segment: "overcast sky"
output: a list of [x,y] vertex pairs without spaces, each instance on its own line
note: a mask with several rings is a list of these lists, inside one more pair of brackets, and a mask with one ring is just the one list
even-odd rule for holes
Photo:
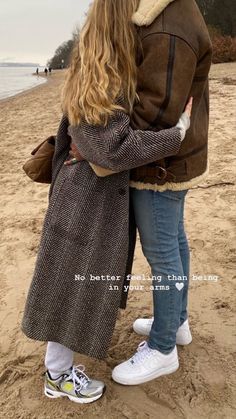
[[78,23],[80,26],[83,22],[84,15],[88,7],[92,0],[0,0],[0,62],[4,61],[17,62],[34,62],[44,66],[48,59],[52,57],[57,47],[63,42],[71,38],[72,31]]

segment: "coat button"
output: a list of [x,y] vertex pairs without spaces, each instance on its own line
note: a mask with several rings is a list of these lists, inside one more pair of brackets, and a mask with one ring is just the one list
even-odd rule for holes
[[126,190],[124,188],[120,188],[119,190],[119,194],[122,196],[124,196],[126,194]]

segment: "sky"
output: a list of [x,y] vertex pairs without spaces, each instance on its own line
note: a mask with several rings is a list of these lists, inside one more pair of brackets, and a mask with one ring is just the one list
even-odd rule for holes
[[85,14],[92,0],[0,0],[0,62],[27,62],[36,63],[45,66],[48,59],[52,57],[57,47],[65,41],[70,39],[73,31],[77,25],[82,25]]

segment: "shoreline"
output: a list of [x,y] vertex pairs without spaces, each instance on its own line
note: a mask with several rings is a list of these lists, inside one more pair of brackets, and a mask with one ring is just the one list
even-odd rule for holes
[[48,83],[46,82],[35,86],[25,89],[22,91],[11,96],[10,96],[0,99],[0,104],[6,102],[7,102],[14,99],[27,94],[28,93],[30,93],[36,89],[38,89]]
[[[46,79],[44,83],[41,83],[35,86],[31,87],[28,88],[20,92],[8,97],[0,99],[0,105],[3,103],[10,102],[17,98],[22,97],[26,95],[30,94],[37,89],[43,88],[44,87],[54,81],[58,76],[58,72],[60,72],[59,76],[63,76],[64,72],[65,74],[65,69],[61,70],[53,70],[53,71],[50,76],[49,74],[48,76],[44,75],[44,73],[40,72],[38,75],[40,77]],[[32,77],[33,76],[37,77],[37,74],[36,73],[32,73]]]
[[[61,70],[57,69],[59,70],[53,70],[51,74],[46,76],[43,72],[39,72],[38,76],[43,78],[46,79],[46,82],[26,89],[21,92],[20,92],[8,97],[0,99],[0,105],[3,103],[10,102],[17,98],[25,96],[30,94],[37,89],[43,88],[44,87],[57,79],[58,77],[61,78],[65,75],[66,69]],[[235,62],[232,62],[228,63],[220,63],[212,64],[209,80],[211,81],[214,77],[214,73],[218,71],[218,78],[228,78],[231,74],[232,77],[235,74],[234,69],[236,64]],[[221,67],[222,67],[223,70],[225,65],[233,69],[232,74],[231,73],[231,71],[226,74],[221,75],[219,71],[217,69]],[[32,73],[33,77],[38,75],[36,73]]]

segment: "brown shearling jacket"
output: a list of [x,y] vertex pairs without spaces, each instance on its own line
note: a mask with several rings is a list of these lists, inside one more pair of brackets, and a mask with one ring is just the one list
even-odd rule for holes
[[206,25],[197,5],[194,0],[141,0],[139,8],[133,18],[134,23],[136,24],[141,41],[143,51],[138,64],[138,93],[141,101],[134,107],[132,118],[132,128],[158,130],[174,126],[178,121],[190,96],[194,97],[193,109],[190,128],[177,156],[169,157],[155,163],[131,170],[131,186],[141,189],[149,189],[160,190],[171,189],[175,190],[186,189],[199,183],[206,176],[208,165],[208,137],[209,115],[209,91],[208,76],[211,64],[212,46]]

